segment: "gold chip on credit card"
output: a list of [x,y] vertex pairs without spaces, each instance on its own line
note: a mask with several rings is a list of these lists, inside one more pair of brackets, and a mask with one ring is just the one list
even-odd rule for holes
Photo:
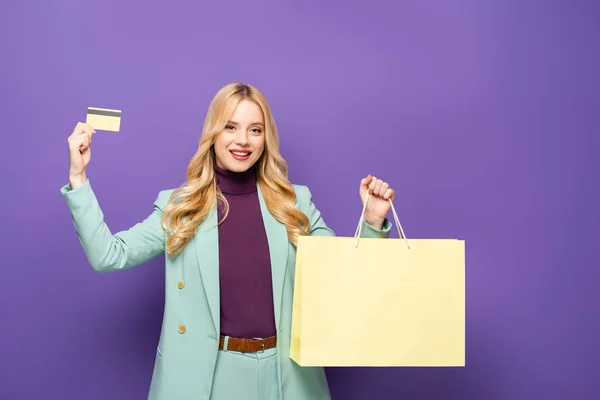
[[97,130],[101,130],[118,132],[120,129],[121,114],[121,110],[117,110],[100,108],[88,107],[87,111],[86,124],[90,125],[93,129]]

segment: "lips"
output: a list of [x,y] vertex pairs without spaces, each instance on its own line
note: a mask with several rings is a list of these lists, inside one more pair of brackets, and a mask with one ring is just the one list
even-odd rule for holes
[[248,151],[236,150],[230,150],[230,152],[234,155],[242,157],[245,157],[251,154],[252,153]]
[[250,151],[242,150],[230,150],[231,155],[232,153],[233,158],[239,161],[243,161],[248,160],[251,154],[251,152]]

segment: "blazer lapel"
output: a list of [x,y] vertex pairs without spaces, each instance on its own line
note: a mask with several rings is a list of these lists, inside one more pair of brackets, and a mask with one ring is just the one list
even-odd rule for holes
[[277,329],[279,329],[282,294],[284,280],[287,267],[288,249],[289,243],[287,233],[286,226],[275,219],[272,215],[267,207],[259,184],[257,184],[259,201],[267,238],[268,240],[271,263],[273,298],[275,315],[275,321]]
[[197,260],[202,278],[217,337],[217,339],[220,333],[220,298],[219,267],[218,226],[217,228],[218,217],[215,199],[211,212],[200,225],[194,239],[195,243]]
[[[217,336],[220,334],[220,299],[218,229],[217,225],[218,217],[215,200],[212,210],[205,220],[200,224],[194,240],[197,260]],[[259,184],[257,184],[260,207],[269,247],[269,251],[271,263],[272,283],[276,328],[279,329],[283,285],[287,268],[288,248],[289,244],[286,227],[274,218],[267,207]]]

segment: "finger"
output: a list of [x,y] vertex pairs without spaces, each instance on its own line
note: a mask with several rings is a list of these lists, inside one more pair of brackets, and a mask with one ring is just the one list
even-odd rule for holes
[[78,140],[80,136],[85,135],[87,135],[87,132],[86,132],[84,127],[80,125],[78,125],[74,130],[70,136],[70,139]]
[[384,192],[383,197],[385,200],[394,199],[394,190],[390,188],[389,188]]
[[86,135],[76,132],[75,132],[68,138],[68,142],[69,148],[75,149],[79,148],[82,142],[84,137],[86,137]]
[[83,126],[86,132],[89,132],[91,134],[95,134],[96,132],[94,128],[91,125],[87,124],[83,124]]
[[89,146],[89,137],[86,135],[79,135],[72,143],[72,148],[78,150],[82,152],[86,150]]
[[373,176],[369,175],[368,176],[362,179],[360,185],[362,189],[367,188],[369,184],[372,179],[372,177]]
[[382,184],[380,188],[377,193],[378,193],[379,196],[383,196],[385,193],[389,188],[389,184],[386,182],[382,182]]
[[81,122],[78,122],[74,130],[74,133],[81,133],[85,131],[85,124]]
[[94,134],[95,132],[95,130],[88,125],[87,125],[83,124],[85,125],[80,126],[80,134],[85,134],[90,136]]
[[368,186],[369,193],[372,194],[373,194],[377,180],[377,178],[373,176]]
[[73,137],[78,135],[80,133],[81,129],[81,122],[78,122],[74,128],[72,132],[69,136],[68,138],[69,140]]
[[89,138],[86,136],[84,136],[82,140],[82,145],[81,143],[80,149],[82,152],[86,150],[89,147],[90,143]]
[[79,122],[76,126],[73,132],[74,135],[85,133],[95,134],[96,133],[95,129],[88,124],[83,123]]
[[381,188],[383,184],[383,181],[379,179],[378,179],[375,184],[375,187],[373,191],[374,195],[378,196]]
[[74,145],[79,146],[82,142],[82,140],[86,139],[86,145],[87,145],[91,144],[92,138],[92,133],[84,131],[79,133],[74,137],[71,140],[75,141]]

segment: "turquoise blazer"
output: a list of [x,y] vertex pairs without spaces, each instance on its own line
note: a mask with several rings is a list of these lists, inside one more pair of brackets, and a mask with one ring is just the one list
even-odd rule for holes
[[[92,268],[99,273],[123,270],[142,264],[160,255],[165,254],[165,304],[160,339],[157,347],[153,373],[148,398],[154,400],[172,400],[209,399],[217,357],[220,332],[218,239],[217,213],[215,208],[199,226],[195,236],[177,257],[172,258],[165,253],[166,235],[160,223],[162,213],[174,189],[160,191],[154,203],[154,210],[147,218],[128,229],[112,234],[105,222],[103,213],[88,179],[84,184],[73,190],[68,184],[60,189],[69,208],[79,241]],[[278,369],[281,398],[287,400],[311,400],[330,399],[329,387],[323,367],[301,367],[289,358],[296,249],[288,240],[286,228],[271,215],[267,208],[259,185],[257,185],[260,204],[268,241],[272,267],[273,295],[277,333]],[[293,185],[297,198],[296,207],[308,216],[312,235],[336,235],[327,227],[313,201],[307,186]],[[363,222],[361,237],[382,238],[389,236],[391,224],[386,218],[381,231]]]

